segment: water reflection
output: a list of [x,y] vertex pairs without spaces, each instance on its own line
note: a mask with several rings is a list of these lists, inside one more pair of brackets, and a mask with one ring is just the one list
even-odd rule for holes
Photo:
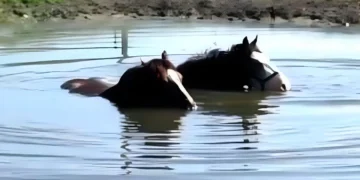
[[261,92],[253,92],[249,93],[235,92],[220,92],[212,91],[192,90],[191,93],[199,104],[202,104],[203,110],[202,114],[206,115],[229,116],[239,116],[245,119],[250,119],[254,118],[259,115],[264,115],[270,113],[269,108],[276,108],[279,106],[266,104],[263,101],[267,98],[276,94],[265,92],[267,93]]
[[200,114],[207,118],[212,117],[211,121],[207,120],[206,122],[199,125],[199,128],[206,129],[208,133],[203,133],[196,138],[200,139],[200,136],[205,139],[199,144],[211,146],[214,145],[220,145],[223,147],[227,147],[234,150],[246,150],[257,149],[257,143],[259,143],[260,128],[259,127],[261,123],[258,119],[258,116],[269,114],[271,113],[270,109],[279,107],[276,105],[271,105],[265,100],[268,98],[277,94],[266,92],[252,92],[248,93],[238,92],[218,92],[214,91],[192,90],[191,93],[199,104],[201,104],[201,110]]
[[[156,165],[156,163],[148,163],[146,159],[170,159],[178,156],[165,153],[168,149],[175,149],[170,147],[180,143],[176,140],[178,138],[181,124],[181,118],[186,116],[189,111],[178,109],[122,109],[118,108],[119,112],[125,116],[124,119],[125,121],[122,125],[123,133],[123,139],[122,148],[127,151],[120,155],[126,160],[122,169],[127,170],[127,174],[131,173],[130,169],[148,169],[171,170],[169,167],[161,165]],[[134,153],[131,147],[129,147],[135,144],[140,145],[140,150],[146,150],[146,152],[140,152],[142,154]],[[136,166],[133,165],[133,161],[137,161]],[[139,141],[142,145],[137,144]]]
[[[176,159],[182,159],[184,155],[196,156],[204,159],[212,158],[222,152],[227,151],[235,153],[240,150],[246,150],[248,151],[256,149],[259,142],[259,123],[256,116],[270,113],[267,109],[279,106],[272,106],[264,102],[265,99],[274,94],[258,92],[245,93],[227,92],[221,92],[194,90],[191,93],[199,104],[199,110],[194,112],[177,109],[118,109],[120,113],[124,115],[124,121],[121,126],[123,139],[122,148],[126,151],[120,155],[124,161],[122,168],[129,175],[134,169],[143,170],[177,170],[168,164]],[[196,127],[197,132],[187,135],[184,131],[182,124],[184,122],[188,128],[190,123],[192,127]],[[188,122],[186,116],[191,112],[191,117]],[[180,137],[180,134],[185,135],[190,137]],[[211,149],[212,154],[205,153]]]
[[[358,34],[339,34],[340,29],[335,33],[311,29],[288,28],[282,29],[285,25],[278,25],[274,28],[245,28],[240,24],[231,23],[220,26],[216,23],[201,24],[195,23],[172,23],[141,21],[146,23],[147,29],[132,28],[129,32],[129,55],[133,57],[126,60],[119,66],[114,64],[121,55],[120,49],[61,49],[57,48],[77,48],[114,47],[113,28],[101,26],[87,27],[80,29],[68,29],[71,24],[52,26],[48,28],[38,26],[34,33],[12,36],[10,31],[2,34],[0,38],[0,47],[7,48],[49,48],[45,51],[31,53],[23,49],[18,51],[1,49],[0,60],[3,86],[10,83],[12,89],[0,88],[1,94],[16,93],[16,97],[7,102],[1,95],[0,99],[8,106],[0,106],[1,118],[1,134],[0,179],[10,178],[15,179],[86,179],[81,174],[91,178],[98,177],[108,179],[110,174],[131,173],[128,179],[165,179],[170,176],[158,177],[169,172],[176,172],[180,179],[187,179],[184,176],[197,174],[200,179],[222,177],[233,179],[239,175],[259,180],[270,176],[285,179],[289,177],[307,177],[327,179],[358,179],[359,141],[359,114],[353,102],[358,98],[359,87],[357,66],[359,62]],[[216,41],[217,47],[227,48],[229,44],[236,43],[239,39],[234,37],[255,36],[258,33],[261,38],[261,47],[289,77],[298,91],[287,92],[285,96],[278,99],[275,94],[253,93],[223,93],[207,91],[196,91],[192,93],[200,108],[195,112],[185,112],[174,110],[132,110],[120,112],[120,124],[116,124],[119,118],[110,114],[108,106],[102,104],[92,103],[88,106],[90,101],[71,96],[58,89],[58,84],[64,82],[60,78],[98,76],[119,77],[131,63],[139,64],[139,56],[149,55],[156,56],[165,48],[171,54],[192,54],[202,52]],[[30,97],[37,98],[32,105],[16,102]],[[180,64],[187,56],[173,56],[174,64]],[[358,32],[358,28],[353,29],[345,28],[344,31]],[[91,108],[97,111],[89,115],[86,111]],[[275,115],[266,116],[274,110],[279,113]],[[121,133],[117,127],[113,128],[113,123],[117,126],[121,126]],[[57,174],[67,174],[68,176],[56,177]],[[171,46],[161,46],[171,41]],[[59,97],[54,107],[54,97]],[[15,27],[16,31],[23,31],[20,27]],[[40,95],[34,90],[42,90]],[[31,124],[31,120],[40,124]],[[118,133],[122,136],[119,140]]]
[[172,137],[178,137],[170,134],[179,132],[179,127],[181,123],[180,119],[186,115],[188,111],[176,109],[118,109],[121,113],[125,115],[125,122],[123,126],[125,133],[136,133],[153,134],[153,135],[144,137],[145,145],[150,146],[161,146],[159,147],[169,146],[176,143],[167,141]]

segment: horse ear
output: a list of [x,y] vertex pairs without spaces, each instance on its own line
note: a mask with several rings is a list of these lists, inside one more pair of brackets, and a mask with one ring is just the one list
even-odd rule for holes
[[229,51],[233,51],[234,49],[234,45],[232,45],[229,50]]
[[249,42],[247,36],[245,36],[242,43],[247,46],[248,44],[249,46]]
[[163,60],[167,60],[168,58],[167,52],[164,50],[162,53],[162,58]]
[[251,43],[251,45],[256,45],[258,37],[258,36],[257,34],[255,38]]
[[145,64],[141,58],[140,57],[141,65],[145,65]]

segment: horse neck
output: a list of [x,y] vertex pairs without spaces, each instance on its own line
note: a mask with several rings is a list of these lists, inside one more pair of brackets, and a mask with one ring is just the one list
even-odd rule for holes
[[193,61],[194,63],[194,70],[199,71],[199,75],[202,73],[207,73],[202,75],[209,76],[216,76],[217,72],[222,70],[226,64],[226,63],[223,62],[221,58],[214,58],[200,57],[202,58]]
[[240,73],[244,71],[247,70],[243,68],[246,66],[242,64],[241,61],[243,59],[238,59],[231,57],[232,55],[228,54],[230,55],[220,56],[216,57],[218,58],[205,58],[201,60],[203,62],[199,63],[200,68],[202,66],[211,71],[216,76],[223,76],[218,73],[224,74],[222,75],[227,76],[235,74],[242,74]]

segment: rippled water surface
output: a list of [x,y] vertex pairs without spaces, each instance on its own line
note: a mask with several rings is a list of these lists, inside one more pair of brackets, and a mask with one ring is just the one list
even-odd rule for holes
[[[285,28],[249,27],[233,23],[214,24],[155,21],[134,24],[128,27],[128,58],[123,59],[120,48],[111,48],[121,46],[121,26],[93,26],[41,25],[36,28],[12,27],[2,27],[0,31],[0,136],[0,179],[134,179],[236,179],[250,177],[254,179],[359,179],[360,155],[360,100],[360,62],[357,58],[360,54],[359,35],[350,30],[324,30]],[[261,50],[268,54],[272,60],[292,80],[293,90],[286,93],[223,93],[207,91],[191,91],[201,109],[191,112],[176,110],[129,110],[121,113],[107,101],[100,98],[91,98],[70,94],[60,89],[60,85],[71,78],[88,77],[105,77],[117,80],[126,69],[140,63],[139,55],[145,60],[159,55],[165,48],[175,64],[181,63],[191,54],[198,53],[210,47],[227,47],[242,40],[246,34],[251,40],[259,34],[258,44]],[[117,29],[117,42],[115,45],[113,28]]]

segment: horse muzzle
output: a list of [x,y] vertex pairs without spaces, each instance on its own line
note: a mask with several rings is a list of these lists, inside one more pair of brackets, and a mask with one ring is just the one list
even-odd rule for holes
[[198,109],[198,105],[197,107],[196,103],[192,103],[189,107],[188,105],[188,110],[194,110],[194,111]]

